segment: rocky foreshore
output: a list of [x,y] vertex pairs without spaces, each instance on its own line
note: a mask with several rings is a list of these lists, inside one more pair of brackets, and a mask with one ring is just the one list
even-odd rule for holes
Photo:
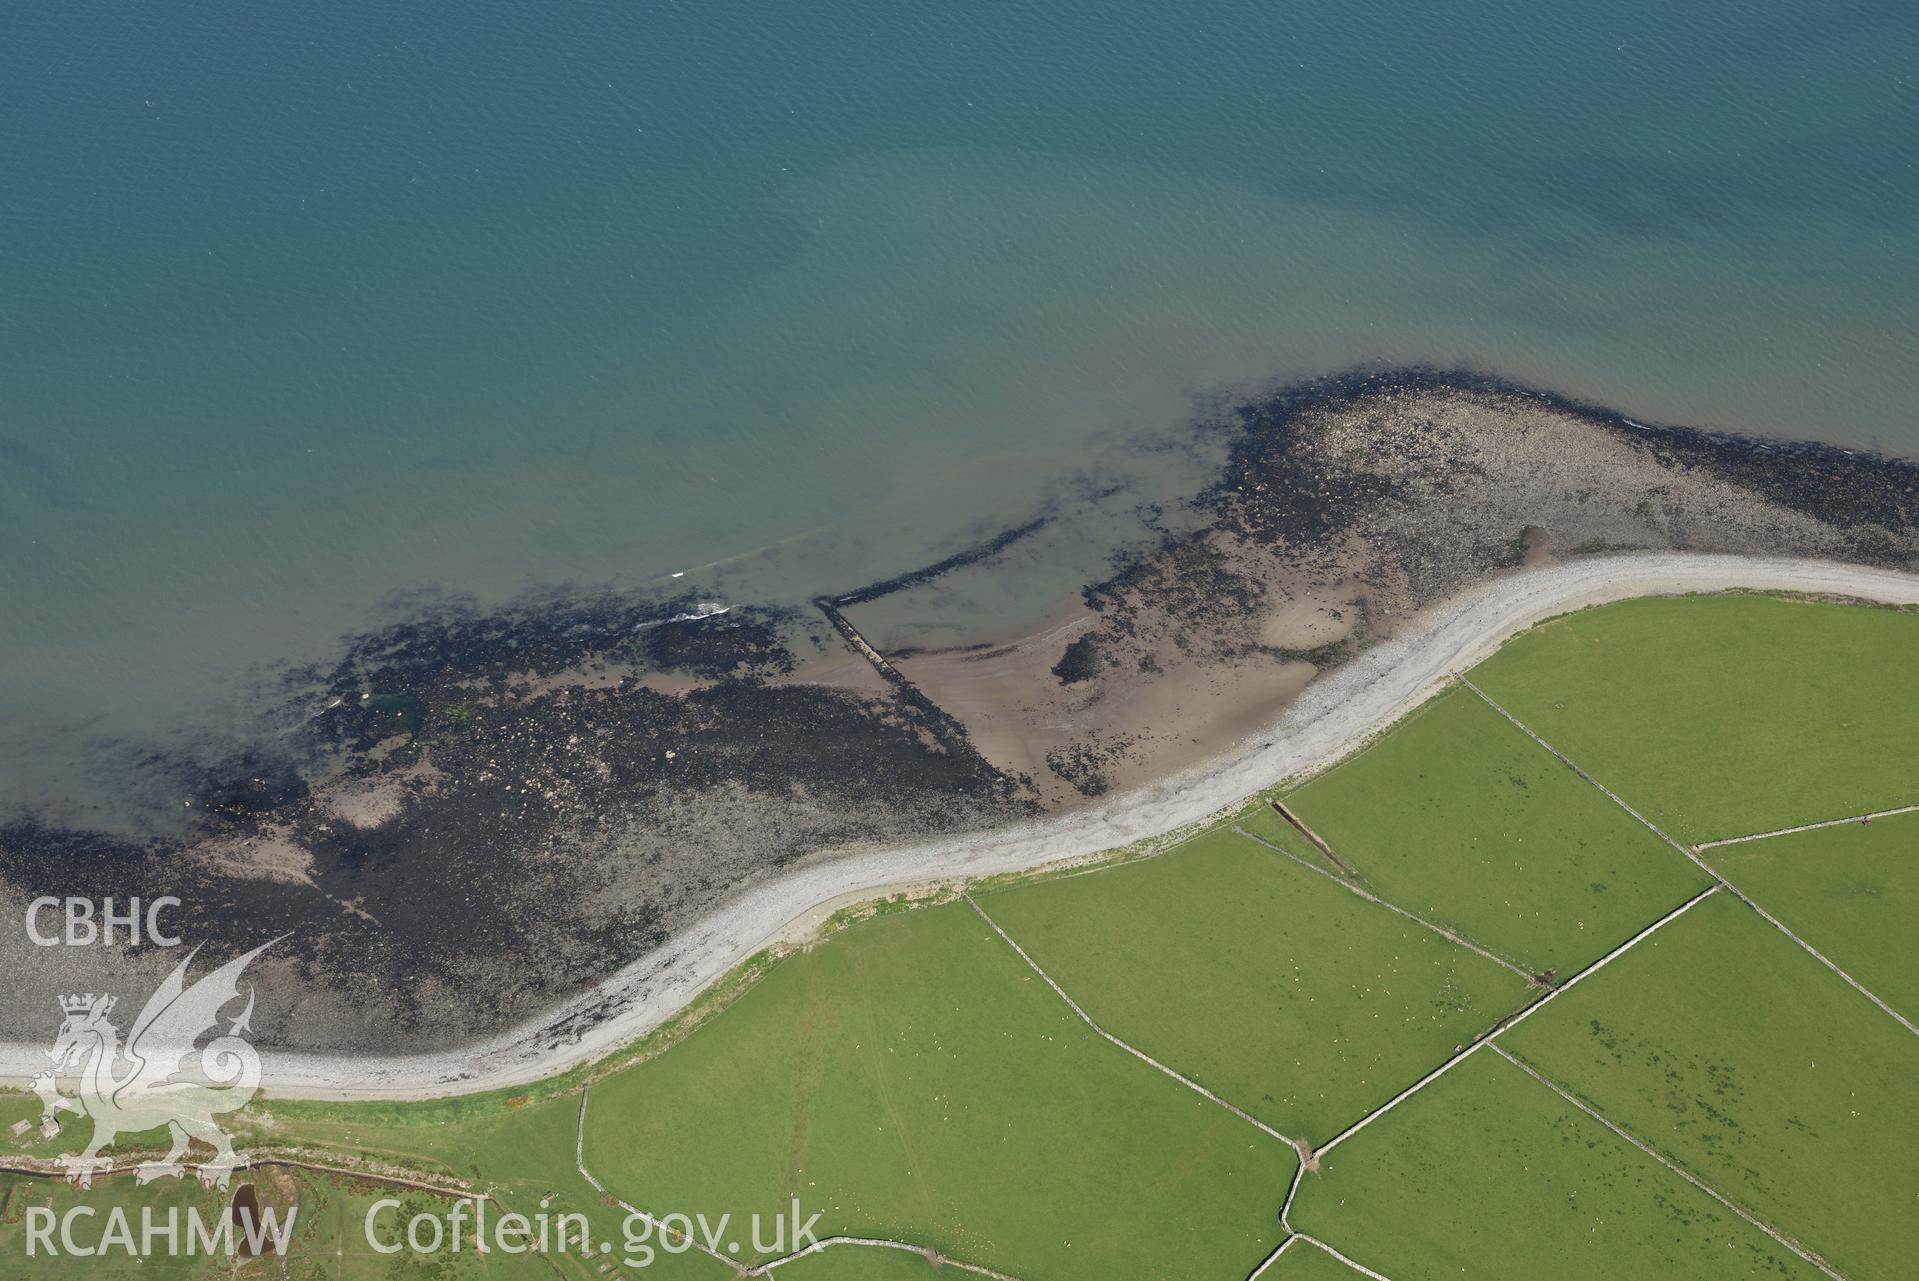
[[[170,763],[190,782],[187,829],[141,841],[18,817],[0,829],[0,881],[13,918],[35,896],[180,897],[174,929],[217,955],[284,935],[256,968],[262,1040],[305,1049],[397,1051],[445,1045],[499,1031],[588,988],[732,895],[803,859],[992,829],[1165,776],[1269,723],[1315,674],[1344,664],[1426,608],[1489,576],[1608,552],[1678,550],[1809,557],[1904,569],[1919,561],[1919,466],[1904,460],[1650,424],[1486,377],[1428,371],[1355,374],[1285,389],[1237,408],[1228,460],[1217,482],[1194,499],[1201,527],[1125,560],[1030,642],[881,656],[859,634],[861,606],[885,594],[940,591],[949,574],[985,574],[1029,526],[803,613],[561,594],[500,611],[438,609],[351,643],[333,668],[296,679],[287,736],[227,763]],[[14,930],[0,953],[17,974],[6,1023],[30,1040],[59,1021],[49,991],[147,984],[177,961],[163,949],[91,952],[98,972],[82,976]]]

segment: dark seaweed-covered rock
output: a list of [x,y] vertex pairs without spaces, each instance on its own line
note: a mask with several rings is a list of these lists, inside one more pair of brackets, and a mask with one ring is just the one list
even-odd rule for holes
[[1098,675],[1108,664],[1095,637],[1085,636],[1077,639],[1067,645],[1059,661],[1052,667],[1051,672],[1063,684],[1072,684],[1090,679]]
[[[783,615],[592,599],[520,605],[498,613],[442,608],[351,642],[276,757],[242,754],[217,767],[187,766],[196,821],[185,834],[142,842],[26,820],[0,830],[0,877],[12,895],[177,896],[185,902],[169,922],[220,955],[284,934],[263,981],[260,1026],[267,1043],[393,1049],[453,1042],[528,1017],[642,954],[753,875],[812,852],[854,842],[910,840],[1032,813],[1028,787],[999,773],[973,750],[962,727],[903,681],[885,698],[781,680],[795,666]],[[308,778],[293,767],[297,760],[325,764]]]
[[[837,847],[991,828],[1035,811],[1033,780],[995,769],[958,721],[866,642],[836,606],[934,586],[959,568],[989,573],[992,557],[1052,519],[1041,516],[935,563],[817,603],[818,616],[617,593],[551,592],[490,610],[465,602],[421,604],[393,625],[347,641],[336,663],[289,675],[285,701],[259,743],[133,753],[134,773],[164,790],[187,827],[141,841],[26,817],[0,828],[0,889],[17,904],[38,895],[181,897],[176,926],[218,955],[283,935],[261,975],[260,1027],[267,1040],[323,1048],[407,1049],[455,1042],[533,1015],[655,946],[769,869]],[[1245,704],[1208,688],[1260,690],[1277,663],[1336,667],[1432,601],[1541,557],[1666,548],[1839,558],[1905,567],[1919,563],[1919,467],[1907,460],[1654,424],[1470,371],[1365,370],[1279,389],[1235,409],[1225,465],[1192,508],[1206,523],[1124,556],[1082,595],[1098,621],[1055,664],[1074,729],[1046,740],[1045,765],[1082,796],[1099,796],[1151,735],[1191,743],[1222,726],[1146,724],[1122,696],[1128,682],[1179,682],[1236,733]],[[878,673],[861,691],[800,683],[798,654],[843,643]],[[0,1013],[32,1036],[54,1009],[41,993]],[[0,961],[22,971],[46,960],[18,935],[0,935]],[[1220,685],[1224,667],[1248,684]]]

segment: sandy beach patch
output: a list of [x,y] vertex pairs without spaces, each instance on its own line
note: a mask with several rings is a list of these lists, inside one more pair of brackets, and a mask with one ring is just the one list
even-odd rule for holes
[[[607,1054],[660,1025],[738,963],[832,905],[967,878],[1070,862],[1195,824],[1256,790],[1329,764],[1355,749],[1520,629],[1563,612],[1633,596],[1750,588],[1825,593],[1896,603],[1919,603],[1919,575],[1818,561],[1662,553],[1598,557],[1502,576],[1425,611],[1401,632],[1312,686],[1274,723],[1212,762],[1073,814],[1030,823],[985,838],[951,839],[821,858],[756,884],[580,997],[505,1034],[453,1051],[390,1057],[279,1052],[268,1057],[268,1088],[284,1098],[427,1098],[529,1083]],[[43,1058],[39,1046],[0,1043],[0,1079],[23,1083]]]

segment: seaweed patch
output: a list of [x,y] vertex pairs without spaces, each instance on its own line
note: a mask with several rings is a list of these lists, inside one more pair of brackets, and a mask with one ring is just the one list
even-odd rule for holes
[[[546,598],[493,612],[447,606],[351,641],[331,669],[297,675],[299,714],[273,756],[248,752],[218,766],[173,761],[174,772],[196,781],[187,832],[140,841],[22,819],[0,830],[0,875],[16,894],[177,895],[189,904],[184,928],[226,951],[284,932],[291,972],[276,980],[347,995],[337,1019],[263,1031],[326,1047],[440,1045],[526,1017],[644,952],[744,879],[810,851],[856,841],[907,840],[1031,812],[1025,789],[972,752],[963,729],[908,686],[883,699],[793,681],[792,616],[769,611],[599,596]],[[473,994],[457,1004],[436,999],[450,988]]]

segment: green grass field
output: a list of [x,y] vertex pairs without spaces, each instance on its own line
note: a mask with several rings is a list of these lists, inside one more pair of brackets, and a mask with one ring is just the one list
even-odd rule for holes
[[[822,943],[785,957],[762,953],[638,1046],[531,1088],[423,1103],[256,1102],[232,1122],[240,1145],[471,1186],[502,1212],[584,1214],[607,1253],[376,1255],[361,1229],[367,1208],[384,1195],[445,1215],[446,1195],[274,1165],[250,1173],[272,1205],[301,1208],[295,1247],[283,1261],[27,1259],[22,1240],[28,1205],[224,1205],[197,1185],[107,1179],[87,1194],[50,1179],[0,1176],[0,1277],[258,1281],[727,1281],[737,1269],[703,1254],[630,1250],[627,1214],[574,1164],[582,1085],[591,1082],[584,1156],[612,1193],[652,1212],[732,1216],[716,1239],[748,1264],[793,1244],[753,1241],[750,1221],[823,1214],[816,1231],[891,1238],[1030,1281],[1244,1278],[1286,1235],[1276,1218],[1297,1164],[1291,1148],[1092,1032],[966,902],[898,902],[842,915]],[[1919,1040],[1727,893],[1704,899],[1340,1145],[1303,1177],[1291,1222],[1395,1281],[1815,1278],[1811,1266],[1507,1060],[1511,1052],[1761,1219],[1819,1252],[1850,1281],[1904,1281],[1919,1255]],[[1165,853],[1141,846],[1086,874],[997,878],[974,888],[981,906],[1104,1027],[1280,1130],[1320,1146],[1541,993],[1517,976],[1261,844],[1336,870],[1262,801]],[[1574,759],[1685,838],[1723,837],[1919,799],[1904,723],[1919,706],[1918,617],[1892,611],[1747,596],[1628,602],[1541,625],[1481,666],[1473,677]],[[1465,689],[1453,688],[1287,799],[1373,893],[1560,981],[1697,894],[1707,876]],[[1919,815],[1710,849],[1707,859],[1896,1007],[1919,1007]],[[969,1274],[915,1252],[842,1246],[779,1268],[779,1281],[923,1281]],[[1266,1281],[1348,1281],[1359,1274],[1302,1240],[1271,1265]],[[16,1161],[72,1150],[86,1134],[83,1120],[54,1140],[12,1139]],[[39,1115],[33,1097],[0,1092],[0,1127]]]
[[1377,893],[1533,970],[1569,974],[1709,882],[1703,874],[1464,689],[1445,690],[1361,753],[1292,793],[1287,801]]
[[1631,600],[1549,621],[1516,638],[1472,673],[1477,683],[1532,728],[1681,841],[1694,842],[1759,832],[1919,801],[1919,615],[1881,608],[1813,603],[1758,595]]
[[114,1206],[129,1210],[132,1229],[139,1231],[141,1206],[146,1205],[162,1218],[171,1210],[183,1215],[192,1207],[210,1228],[218,1222],[231,1198],[187,1180],[184,1184],[168,1180],[136,1191],[131,1177],[99,1181],[92,1192],[81,1191],[58,1180],[0,1175],[0,1272],[10,1278],[62,1278],[85,1274],[120,1281],[124,1278],[185,1279],[208,1275],[207,1260],[187,1256],[184,1244],[177,1253],[163,1249],[146,1258],[112,1247],[93,1257],[77,1258],[64,1253],[56,1232],[52,1255],[37,1247],[29,1254],[28,1213],[31,1207],[49,1209],[61,1217],[78,1208],[93,1208],[97,1218],[74,1224],[76,1243],[90,1247],[102,1242],[106,1229],[104,1218]]
[[[372,1281],[551,1281],[558,1276],[587,1276],[583,1270],[557,1270],[555,1262],[532,1256],[444,1249],[433,1255],[382,1255],[368,1245],[363,1223],[368,1209],[385,1196],[401,1199],[405,1216],[425,1211],[443,1216],[450,1203],[429,1194],[376,1187],[370,1183],[271,1168],[236,1180],[234,1187],[252,1181],[277,1215],[295,1211],[288,1252],[282,1259],[209,1258],[188,1248],[184,1219],[171,1243],[161,1240],[145,1255],[112,1246],[89,1258],[65,1253],[55,1232],[56,1255],[27,1253],[27,1207],[49,1207],[58,1215],[76,1207],[91,1207],[99,1217],[74,1223],[75,1244],[91,1247],[106,1239],[106,1216],[114,1206],[124,1210],[135,1237],[141,1232],[143,1208],[163,1223],[168,1211],[195,1207],[209,1227],[218,1223],[233,1195],[200,1187],[195,1181],[164,1181],[142,1187],[124,1175],[99,1182],[92,1191],[80,1191],[59,1180],[0,1176],[0,1252],[7,1260],[4,1276],[49,1279],[91,1274],[115,1278],[194,1278],[212,1275],[300,1281]],[[393,1223],[392,1211],[382,1211],[381,1224]]]
[[[408,1169],[465,1180],[474,1188],[491,1192],[506,1211],[586,1214],[596,1242],[622,1244],[626,1213],[605,1203],[575,1169],[574,1152],[579,1096],[575,1089],[541,1097],[501,1093],[429,1103],[342,1104],[274,1101],[250,1113],[242,1141],[261,1146],[295,1144],[306,1149],[332,1150],[373,1161],[383,1168]],[[648,1273],[654,1277],[698,1279],[727,1271],[719,1264],[690,1254],[682,1259],[664,1259]],[[564,1276],[598,1276],[585,1264],[566,1263]],[[364,1231],[355,1222],[351,1241],[363,1241]]]
[[807,1213],[824,1212],[819,1231],[909,1240],[958,1258],[1035,1276],[1088,1277],[1242,1274],[1280,1239],[1275,1217],[1295,1164],[1291,1149],[1095,1036],[967,905],[957,904],[879,918],[781,966],[725,1013],[669,1053],[595,1086],[588,1116],[586,1160],[611,1189],[647,1210],[774,1215],[797,1196]]
[[1328,861],[1324,855],[1264,801],[1236,815],[1228,826],[1235,827],[1324,871],[1344,875],[1341,869]]
[[1361,1275],[1318,1247],[1299,1240],[1266,1273],[1276,1281],[1354,1281]]
[[883,1248],[859,1247],[837,1247],[782,1267],[774,1274],[782,1281],[935,1281],[969,1275],[955,1269],[938,1266],[918,1254]]
[[1720,893],[1504,1037],[1509,1049],[1691,1169],[1721,1191],[1857,1278],[1910,1276],[1919,1242],[1919,1041],[1730,896]]
[[1286,1251],[1265,1276],[1280,1281],[1353,1281],[1361,1275],[1322,1250],[1303,1241],[1299,1241]]
[[1029,885],[983,896],[979,902],[1106,1030],[1183,1071],[1286,1134],[1320,1143],[1388,1098],[1429,1064],[1527,1001],[1524,980],[1229,830],[1215,830],[1163,856],[1097,873]]
[[1714,867],[1854,977],[1909,1018],[1919,1020],[1919,862],[1919,813],[1878,819],[1869,826],[1853,824],[1711,850],[1706,855]]
[[1819,1278],[1815,1270],[1501,1059],[1484,1050],[1326,1157],[1319,1177],[1308,1175],[1290,1218],[1300,1230],[1330,1241],[1353,1258],[1399,1281],[1467,1277],[1489,1281],[1615,1281],[1648,1277],[1701,1281],[1752,1277]]

